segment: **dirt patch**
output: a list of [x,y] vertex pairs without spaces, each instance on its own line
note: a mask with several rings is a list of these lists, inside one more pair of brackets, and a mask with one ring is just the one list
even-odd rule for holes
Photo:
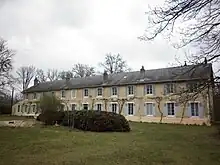
[[36,121],[34,120],[10,120],[6,121],[0,121],[0,128],[1,126],[16,127],[31,127],[35,125],[36,123]]

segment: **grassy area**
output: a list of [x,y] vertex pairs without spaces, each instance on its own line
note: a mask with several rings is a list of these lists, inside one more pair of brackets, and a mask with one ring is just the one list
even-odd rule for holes
[[38,127],[30,128],[0,128],[0,165],[21,165],[25,164],[30,165],[82,165],[86,164],[91,165],[112,165],[116,164],[123,165],[151,165],[161,165],[165,164],[172,165],[195,165],[220,164],[220,141],[215,134],[217,130],[213,127],[197,126],[167,125],[163,124],[131,123],[132,131],[129,133],[99,133],[76,131],[70,131],[66,128],[60,127],[52,127],[42,128]]
[[18,116],[4,115],[0,115],[0,121],[4,121],[13,120],[24,120],[31,119],[31,117],[27,118],[29,117],[22,116]]

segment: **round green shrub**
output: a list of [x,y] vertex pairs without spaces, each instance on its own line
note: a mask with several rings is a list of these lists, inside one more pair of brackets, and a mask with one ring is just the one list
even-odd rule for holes
[[65,126],[71,126],[78,129],[86,131],[105,132],[128,132],[130,131],[130,127],[128,122],[123,115],[118,114],[111,112],[100,111],[86,110],[80,110],[82,111],[77,111],[66,113],[65,114],[62,124]]
[[64,112],[60,111],[46,111],[42,113],[37,117],[37,120],[41,121],[46,125],[54,125],[55,123],[60,124],[63,120],[64,116]]

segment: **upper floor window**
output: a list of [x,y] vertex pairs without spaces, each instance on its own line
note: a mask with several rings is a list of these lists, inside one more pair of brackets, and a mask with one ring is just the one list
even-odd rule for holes
[[174,89],[174,84],[170,83],[172,84],[165,84],[165,94],[167,94],[174,93],[175,89],[174,91],[175,87]]
[[134,95],[134,86],[128,86],[127,89],[128,95]]
[[88,89],[84,89],[84,97],[88,97]]
[[199,86],[199,84],[194,82],[195,83],[188,83],[187,85],[189,92],[191,92],[192,93],[197,91]]
[[76,104],[72,104],[71,106],[71,110],[74,111],[76,110]]
[[76,90],[72,89],[74,90],[71,90],[71,97],[74,98],[76,97]]
[[53,91],[51,92],[52,96],[55,96],[55,92]]
[[102,92],[103,92],[102,88],[98,88],[97,91],[97,96],[102,96]]
[[153,94],[153,85],[146,85],[146,94]]
[[197,102],[193,102],[195,103],[190,103],[191,116],[199,116],[199,103]]
[[117,92],[117,87],[112,87],[112,94],[113,96],[117,95],[118,91]]
[[61,92],[61,98],[65,98],[65,91],[63,89]]
[[173,103],[167,103],[167,112],[169,116],[174,116],[175,114],[175,110],[174,107],[175,109],[175,104]]

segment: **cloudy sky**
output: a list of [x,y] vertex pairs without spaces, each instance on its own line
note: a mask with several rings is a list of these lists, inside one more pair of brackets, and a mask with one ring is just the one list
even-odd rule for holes
[[139,70],[142,64],[148,69],[168,66],[174,62],[174,56],[182,53],[181,51],[177,51],[168,44],[162,37],[152,42],[139,41],[137,37],[142,35],[147,25],[147,17],[145,13],[149,5],[153,5],[160,4],[164,0],[73,0],[0,0],[0,36],[7,40],[10,47],[16,50],[16,55],[14,59],[15,68],[24,65],[32,65],[45,70],[48,68],[55,68],[65,70],[70,69],[74,63],[82,63],[95,66],[104,59],[105,54],[109,52],[114,53],[120,53],[127,62],[130,67],[134,70]]

